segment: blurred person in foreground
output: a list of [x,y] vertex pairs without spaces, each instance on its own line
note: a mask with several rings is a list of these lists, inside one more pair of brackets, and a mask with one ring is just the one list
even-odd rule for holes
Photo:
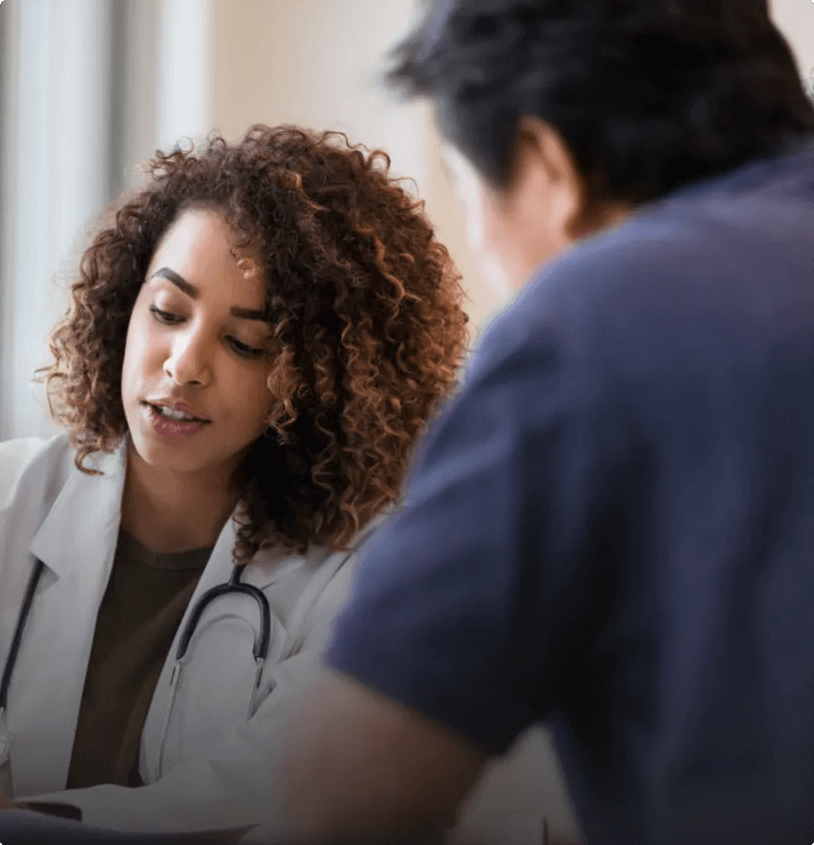
[[534,722],[551,725],[587,841],[593,845],[812,843],[814,831],[814,112],[787,46],[760,0],[456,0],[432,3],[424,22],[399,48],[391,80],[433,103],[465,199],[472,244],[519,297],[485,334],[471,364],[464,389],[424,442],[401,513],[366,553],[325,657],[327,665],[298,719],[286,765],[289,815],[302,840],[314,841],[448,827],[487,762]]

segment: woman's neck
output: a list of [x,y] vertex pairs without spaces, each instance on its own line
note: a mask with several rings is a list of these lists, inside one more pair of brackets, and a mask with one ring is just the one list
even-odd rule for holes
[[222,470],[210,473],[200,472],[187,474],[165,471],[147,464],[138,455],[132,445],[128,444],[127,469],[122,502],[121,527],[144,546],[156,553],[172,553],[214,545],[224,524],[234,510],[236,499]]

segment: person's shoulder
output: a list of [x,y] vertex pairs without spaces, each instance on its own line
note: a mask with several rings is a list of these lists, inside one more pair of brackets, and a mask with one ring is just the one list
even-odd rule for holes
[[66,433],[62,432],[50,438],[27,437],[0,442],[0,509],[21,495],[35,495],[35,490],[61,486],[73,465],[75,451]]
[[[577,277],[596,295],[606,291],[612,296],[635,291],[637,300],[647,300],[650,307],[661,303],[673,308],[672,296],[712,305],[758,291],[760,296],[764,290],[767,269],[775,276],[786,266],[789,253],[804,248],[809,267],[808,237],[800,237],[814,226],[814,141],[792,154],[755,160],[725,174],[693,183],[635,211],[627,222],[574,249],[554,271],[551,284],[572,287]],[[798,273],[792,261],[779,284],[789,286],[810,285],[810,273]],[[782,287],[773,284],[774,295],[783,295]],[[597,299],[603,309],[606,304],[601,294]],[[625,307],[629,303],[622,297],[618,304]]]
[[[682,197],[641,210],[624,223],[576,245],[543,268],[518,295],[513,303],[486,328],[467,373],[468,398],[482,394],[489,400],[494,390],[481,391],[499,381],[504,395],[515,384],[525,406],[529,404],[529,384],[550,385],[572,397],[622,395],[622,386],[653,379],[682,378],[682,372],[702,369],[703,359],[722,354],[734,359],[764,338],[769,343],[774,329],[766,305],[767,296],[792,299],[811,276],[793,268],[767,293],[765,279],[776,277],[789,257],[777,247],[776,227],[732,199],[744,213],[728,213],[723,191],[713,191],[700,198]],[[717,348],[723,336],[729,340],[724,352]]]
[[382,508],[377,512],[367,522],[361,526],[342,549],[331,549],[325,546],[313,546],[308,555],[322,559],[322,565],[329,564],[338,570],[340,568],[347,570],[354,568],[356,562],[374,537],[382,531],[384,527],[403,507],[403,502],[396,502]]
[[0,442],[0,478],[7,480],[26,472],[32,468],[54,466],[55,468],[65,463],[66,458],[72,459],[75,452],[66,433],[61,432],[49,438],[29,437],[12,439]]
[[480,358],[485,353],[491,357],[510,354],[520,347],[539,350],[549,345],[553,338],[571,340],[584,335],[594,320],[602,321],[653,292],[655,281],[668,286],[670,278],[678,279],[687,272],[688,263],[696,261],[706,241],[703,228],[690,217],[651,213],[647,211],[633,216],[622,224],[573,245],[536,272],[507,308],[494,319],[485,330],[479,344]]
[[784,169],[771,179],[772,168],[766,165],[683,191],[635,211],[627,221],[580,243],[540,270],[483,339],[488,349],[526,345],[537,348],[553,340],[569,344],[594,342],[636,349],[644,342],[649,344],[694,325],[719,325],[735,320],[764,319],[760,308],[767,294],[766,277],[775,279],[770,294],[778,301],[785,296],[796,297],[801,287],[810,287],[811,278],[806,256],[798,255],[806,242],[798,233],[814,225],[814,205],[802,211],[796,193],[784,190]]
[[[698,243],[693,228],[682,221],[663,219],[642,221],[631,219],[617,228],[576,244],[538,270],[506,309],[494,318],[484,331],[467,372],[467,381],[470,385],[495,372],[516,374],[523,367],[571,366],[591,354],[596,346],[609,343],[618,326],[624,326],[619,339],[635,346],[637,318],[646,307],[646,300],[651,297],[663,304],[669,288],[680,279],[682,267],[698,253]],[[669,251],[671,259],[663,261]],[[663,290],[656,295],[655,286]]]
[[282,572],[291,573],[303,569],[313,574],[317,573],[338,572],[340,568],[353,563],[368,540],[402,506],[397,503],[383,508],[356,531],[347,544],[340,548],[334,548],[327,544],[316,541],[311,542],[304,552],[294,552],[275,546],[264,546],[257,551],[252,559],[252,567],[256,570],[271,573],[278,578]]
[[371,542],[395,516],[403,505],[394,504],[381,510],[356,532],[344,549],[332,551],[322,547],[323,558],[319,569],[312,581],[313,600],[308,602],[310,611],[304,625],[303,645],[321,651],[325,646],[338,614],[348,598],[361,561],[369,549]]
[[[260,549],[252,559],[253,583],[267,587],[289,581],[280,595],[285,595],[285,609],[282,615],[286,618],[289,631],[289,649],[292,654],[307,650],[322,651],[336,615],[347,599],[361,553],[370,537],[399,509],[394,504],[379,511],[341,548],[333,548],[326,544],[312,542],[304,553],[292,553],[269,547]],[[275,604],[280,598],[268,594],[269,599],[280,613],[283,609]]]
[[692,183],[634,211],[626,221],[582,242],[540,271],[517,301],[515,311],[533,315],[541,303],[561,299],[584,312],[606,310],[605,295],[617,298],[617,308],[630,304],[624,294],[636,293],[636,299],[652,298],[655,305],[673,291],[685,297],[699,294],[704,297],[710,292],[710,278],[725,276],[732,286],[750,286],[756,276],[763,282],[762,269],[784,254],[793,245],[802,246],[799,231],[809,231],[814,222],[814,141],[803,145],[795,154],[756,160],[726,174]]

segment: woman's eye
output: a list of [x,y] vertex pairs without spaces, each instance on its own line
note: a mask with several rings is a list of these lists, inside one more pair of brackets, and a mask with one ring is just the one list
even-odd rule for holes
[[158,322],[166,324],[175,324],[182,321],[183,317],[164,311],[155,306],[150,306],[150,311]]
[[235,338],[229,338],[230,346],[239,354],[245,357],[253,358],[262,356],[265,350],[262,348],[252,347],[245,344]]
[[[264,348],[253,347],[243,343],[233,336],[227,339],[232,349],[238,354],[247,358],[254,358],[261,357],[266,353]],[[184,317],[163,310],[153,305],[148,309],[159,323],[170,325],[175,325],[184,321]]]

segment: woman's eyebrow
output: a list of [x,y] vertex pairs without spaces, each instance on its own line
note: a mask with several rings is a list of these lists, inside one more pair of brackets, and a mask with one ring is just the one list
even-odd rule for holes
[[[199,288],[190,283],[169,267],[164,266],[154,272],[151,278],[161,277],[166,279],[176,286],[193,300],[198,300],[200,296]],[[263,310],[242,308],[238,306],[233,306],[230,310],[232,315],[242,319],[259,321],[266,323],[269,321]]]
[[268,322],[268,318],[263,311],[254,309],[249,309],[233,306],[231,309],[231,314],[236,317],[243,319],[260,321],[266,323]]
[[162,277],[166,279],[178,287],[184,293],[194,300],[199,299],[199,289],[184,279],[169,267],[164,266],[155,271],[151,278]]

